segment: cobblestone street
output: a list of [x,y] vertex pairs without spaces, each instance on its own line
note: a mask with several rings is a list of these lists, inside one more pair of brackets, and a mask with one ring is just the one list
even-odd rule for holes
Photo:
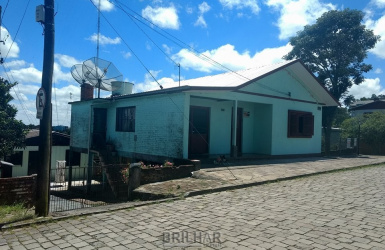
[[378,166],[321,175],[274,183],[243,189],[200,196],[131,209],[93,215],[0,232],[0,249],[161,249],[165,248],[212,249],[385,249],[385,166]]

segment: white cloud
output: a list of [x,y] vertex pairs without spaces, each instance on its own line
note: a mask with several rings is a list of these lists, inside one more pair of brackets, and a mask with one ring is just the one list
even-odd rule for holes
[[23,60],[11,60],[13,61],[8,61],[4,63],[5,67],[8,69],[17,69],[25,66],[26,64],[27,63]]
[[[154,90],[159,90],[160,88],[157,82],[154,81],[154,80],[148,72],[146,75],[145,73],[145,79],[143,83],[135,83],[133,91],[133,93],[137,93]],[[174,79],[172,78],[171,78],[166,77],[162,78],[156,80],[165,88],[176,87],[178,86],[178,81],[174,81]],[[152,75],[156,78],[161,71],[150,71]]]
[[80,61],[75,58],[71,56],[60,54],[55,54],[55,58],[59,61],[60,65],[65,67],[70,68],[74,65],[77,64],[82,64],[82,61]]
[[36,96],[36,94],[38,91],[40,87],[39,85],[26,84],[20,83],[13,88],[16,89],[17,93],[26,96]]
[[375,74],[379,74],[383,73],[382,69],[381,68],[377,68],[374,72]]
[[253,14],[258,14],[260,10],[260,8],[257,3],[257,0],[219,0],[223,7],[225,8],[232,9],[234,8],[239,9],[250,8]]
[[203,16],[204,15],[200,15],[194,24],[194,26],[199,26],[205,28],[207,27],[207,24]]
[[34,65],[29,65],[29,67],[17,69],[13,69],[9,71],[9,75],[12,75],[13,79],[17,82],[22,83],[26,82],[35,83],[41,83],[42,72],[35,68]]
[[[292,49],[292,46],[288,44],[284,46],[275,48],[267,48],[261,51],[257,52],[252,56],[248,50],[241,53],[236,50],[234,46],[230,44],[227,44],[215,49],[203,52],[199,56],[204,59],[210,58],[223,65],[233,70],[238,70],[270,64],[277,63],[283,60],[282,57]],[[178,53],[173,55],[172,59],[180,63],[183,68],[209,73],[215,71],[224,71],[224,68],[211,64],[205,60],[199,58],[186,49],[181,49]]]
[[372,94],[380,95],[381,94],[385,94],[385,89],[381,86],[379,77],[374,79],[366,79],[362,84],[358,85],[354,85],[350,88],[349,93],[349,95],[352,95],[357,99],[364,97],[368,97],[372,96]]
[[379,57],[383,59],[385,59],[385,15],[383,16],[377,20],[368,19],[365,24],[366,24],[367,28],[371,29],[373,30],[375,35],[380,35],[381,37],[381,41],[377,42],[377,43],[374,49],[371,50],[372,53]]
[[151,6],[147,6],[146,8],[142,10],[142,16],[147,19],[148,19],[153,23],[157,25],[162,28],[175,29],[175,30],[179,29],[180,25],[179,19],[176,8],[172,5],[170,7],[164,8],[166,7],[162,7],[152,8]]
[[[40,123],[36,118],[35,96],[41,85],[42,77],[42,72],[35,68],[34,64],[29,64],[21,60],[8,61],[8,65],[11,69],[8,73],[12,80],[19,83],[12,89],[11,94],[16,99],[11,102],[18,109],[17,118],[27,124],[31,123],[36,124]],[[70,121],[70,106],[67,104],[70,100],[70,93],[72,93],[72,101],[79,100],[80,96],[80,87],[75,82],[68,70],[63,71],[62,67],[68,68],[73,63],[79,63],[74,57],[58,54],[54,56],[56,60],[54,64],[53,87],[52,97],[53,109],[53,124],[56,125],[60,124],[69,125]],[[65,87],[59,87],[66,82]],[[70,83],[74,83],[74,85],[67,85]],[[3,78],[5,73],[2,73]]]
[[337,7],[330,3],[323,3],[318,0],[299,0],[295,1],[291,0],[267,0],[266,5],[275,9],[280,12],[280,16],[276,25],[277,25],[280,31],[279,39],[283,40],[295,35],[297,31],[302,30],[304,26],[310,24],[314,23],[317,18],[321,16],[324,12],[335,9]]
[[385,0],[372,0],[370,3],[375,5],[376,7],[381,8],[385,8]]
[[172,50],[172,48],[171,48],[167,45],[166,44],[162,44],[163,50],[164,50],[166,54],[171,54]]
[[202,2],[198,7],[201,14],[203,14],[209,11],[211,8],[207,3],[208,2]]
[[121,51],[123,52],[121,52],[124,58],[127,59],[131,57],[133,55],[129,52]]
[[186,7],[186,13],[188,14],[192,14],[194,11],[192,7]]
[[152,44],[147,41],[146,41],[145,45],[147,46],[145,46],[148,51],[151,51],[152,49]]
[[208,27],[207,26],[207,24],[205,20],[203,15],[211,9],[211,8],[206,2],[202,2],[198,7],[199,7],[199,15],[197,20],[194,25],[196,26],[200,26],[204,28]]
[[[114,9],[114,5],[108,0],[100,0],[100,9],[101,11],[105,11],[108,12],[113,10]],[[94,5],[98,7],[99,3],[99,0],[93,0],[91,1],[95,4]]]
[[[99,44],[102,45],[115,44],[119,44],[121,43],[121,39],[119,37],[113,38],[107,37],[101,34],[100,33],[99,40]],[[90,37],[86,39],[90,40],[96,43],[97,41],[97,34],[95,33]]]
[[12,38],[8,31],[8,30],[1,26],[1,39],[5,41],[5,44],[1,44],[2,48],[2,56],[5,58],[7,55],[7,59],[12,58],[17,58],[19,55],[20,50],[18,44],[12,40]]
[[53,81],[56,83],[63,81],[68,82],[73,82],[75,81],[70,72],[63,72],[60,65],[59,64],[55,62],[54,65]]
[[[53,125],[70,125],[71,108],[68,102],[80,100],[80,87],[77,85],[69,85],[61,88],[57,88],[53,87],[52,92],[52,121]],[[35,118],[36,116],[35,97],[37,92],[40,87],[35,85],[27,84],[18,84],[11,92],[15,99],[11,102],[18,110],[16,118],[22,120],[26,124],[32,123],[35,124],[39,124],[39,120]],[[16,90],[17,96],[15,93]]]

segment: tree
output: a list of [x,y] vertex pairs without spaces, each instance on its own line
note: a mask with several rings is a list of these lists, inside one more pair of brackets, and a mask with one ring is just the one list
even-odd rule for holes
[[[367,29],[362,23],[364,15],[362,11],[346,9],[341,11],[334,10],[326,12],[318,19],[314,25],[308,25],[294,37],[290,38],[290,42],[293,47],[292,51],[285,55],[284,59],[290,60],[296,58],[301,59],[304,63],[314,74],[318,78],[319,82],[325,86],[336,100],[340,100],[344,98],[349,88],[354,84],[361,84],[364,80],[364,74],[372,69],[372,65],[364,63],[368,50],[374,48],[375,44],[380,40],[380,36],[375,36],[372,30]],[[328,154],[330,150],[330,138],[332,125],[334,117],[336,111],[336,107],[323,107],[323,126],[325,129],[325,150]]]
[[348,95],[350,96],[346,96],[344,101],[344,105],[349,108],[351,104],[352,104],[357,101],[353,95]]
[[337,108],[334,120],[333,121],[333,127],[337,128],[341,128],[340,127],[344,120],[349,119],[350,117],[347,108]]
[[27,126],[20,121],[15,119],[17,109],[12,105],[10,103],[13,99],[10,93],[10,89],[16,85],[17,83],[12,84],[0,77],[0,159],[2,159],[6,156],[11,154],[16,147],[24,147],[25,136],[27,132]]

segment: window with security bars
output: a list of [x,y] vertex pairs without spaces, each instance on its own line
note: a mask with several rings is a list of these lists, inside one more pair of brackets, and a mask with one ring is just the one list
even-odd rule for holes
[[135,132],[135,115],[136,107],[124,107],[120,108],[116,108],[116,131],[123,132]]
[[308,112],[289,110],[288,113],[288,137],[291,138],[311,138],[314,134],[314,117],[312,113]]

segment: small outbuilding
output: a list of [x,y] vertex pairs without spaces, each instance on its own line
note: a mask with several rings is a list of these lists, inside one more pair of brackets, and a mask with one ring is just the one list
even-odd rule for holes
[[[26,136],[25,144],[25,148],[18,148],[14,149],[14,153],[5,159],[13,164],[12,173],[10,177],[14,177],[25,176],[29,175],[36,174],[39,167],[40,162],[39,153],[39,130],[33,129],[28,132]],[[57,161],[66,161],[67,166],[72,161],[72,166],[80,166],[82,161],[80,153],[74,152],[70,160],[70,137],[69,135],[53,131],[52,134],[51,170],[56,169]],[[87,157],[83,156],[83,165],[86,165],[87,161]]]

